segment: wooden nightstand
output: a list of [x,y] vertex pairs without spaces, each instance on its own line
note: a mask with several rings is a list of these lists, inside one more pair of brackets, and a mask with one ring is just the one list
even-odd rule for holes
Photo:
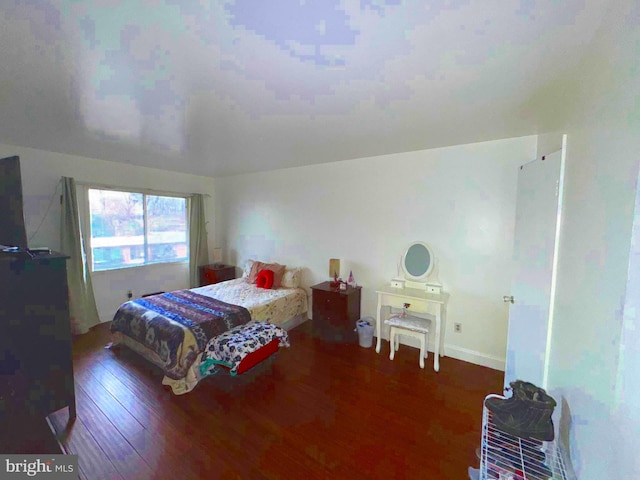
[[361,287],[349,288],[342,291],[335,287],[331,287],[330,282],[324,282],[311,287],[313,308],[312,312],[314,332],[327,341],[344,342],[357,342],[356,323],[360,318],[361,298]]
[[235,266],[220,264],[212,264],[199,267],[200,286],[218,283],[224,281],[231,280],[236,278]]

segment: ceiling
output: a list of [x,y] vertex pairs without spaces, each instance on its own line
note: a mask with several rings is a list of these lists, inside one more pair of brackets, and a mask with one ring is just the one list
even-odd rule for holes
[[0,142],[200,175],[222,176],[527,135],[537,133],[537,118],[525,106],[528,98],[585,55],[605,13],[608,0],[435,0],[431,1],[371,0],[231,0],[227,1],[181,0],[3,0],[0,7]]

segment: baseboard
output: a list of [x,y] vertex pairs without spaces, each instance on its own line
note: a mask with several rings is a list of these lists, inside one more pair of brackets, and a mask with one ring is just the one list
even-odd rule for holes
[[[457,346],[445,345],[444,350],[445,356],[482,366],[501,371],[505,371],[505,359],[497,357],[473,350]],[[415,348],[419,348],[419,342],[413,338],[401,338],[401,344],[411,346]],[[434,348],[433,340],[431,337],[428,348],[429,352],[433,352]],[[383,337],[384,341],[383,346],[386,344],[388,349],[388,338]]]
[[483,366],[500,371],[505,371],[505,359],[461,347],[455,346],[445,345],[445,355],[454,358],[471,363]]

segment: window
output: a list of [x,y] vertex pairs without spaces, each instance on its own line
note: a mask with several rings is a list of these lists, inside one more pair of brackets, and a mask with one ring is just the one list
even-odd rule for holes
[[90,216],[90,250],[92,271],[101,271],[149,264],[188,261],[187,210],[187,198],[153,195],[136,192],[94,189],[88,189]]

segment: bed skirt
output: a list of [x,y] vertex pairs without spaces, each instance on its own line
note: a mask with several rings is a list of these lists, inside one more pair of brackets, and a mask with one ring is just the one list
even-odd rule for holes
[[[187,371],[186,375],[179,379],[174,379],[165,375],[162,381],[163,385],[170,386],[174,395],[181,395],[192,391],[198,383],[204,377],[200,375],[201,352]],[[114,332],[112,335],[112,346],[124,345],[137,353],[164,371],[166,366],[158,354],[130,337],[124,335],[120,332]],[[306,311],[288,319],[279,326],[288,331],[300,325],[308,320]]]

